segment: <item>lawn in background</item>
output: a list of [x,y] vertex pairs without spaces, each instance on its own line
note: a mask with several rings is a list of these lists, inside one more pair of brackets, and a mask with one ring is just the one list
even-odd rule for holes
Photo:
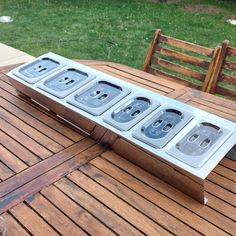
[[[22,50],[32,55],[37,56],[50,51],[63,55],[69,58],[84,59],[90,59],[108,61],[112,61],[138,68],[142,68],[147,51],[155,29],[160,27],[165,34],[205,46],[214,47],[219,44],[225,39],[229,39],[232,46],[236,46],[236,26],[226,23],[226,19],[231,16],[236,15],[236,4],[225,1],[205,0],[172,1],[168,4],[158,3],[154,0],[150,1],[140,0],[6,0],[0,0],[0,15],[8,15],[13,17],[14,21],[8,24],[0,24],[0,42],[4,43]],[[203,5],[199,11],[190,11],[185,9],[199,4]],[[206,9],[210,6],[212,10],[203,10],[206,5]]]

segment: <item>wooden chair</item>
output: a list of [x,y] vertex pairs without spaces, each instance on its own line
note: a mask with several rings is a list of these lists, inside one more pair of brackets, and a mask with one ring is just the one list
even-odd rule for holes
[[215,65],[211,75],[207,86],[206,91],[212,94],[218,94],[231,99],[236,100],[236,48],[230,47],[229,45],[229,41],[225,40],[220,48],[215,61]]
[[214,49],[209,48],[198,45],[167,36],[162,34],[161,30],[157,29],[155,33],[145,61],[144,70],[145,71],[152,74],[157,75],[165,76],[167,79],[177,81],[182,84],[186,85],[190,87],[204,91],[207,87],[207,83],[209,82],[210,76],[215,63],[214,62],[216,55]]

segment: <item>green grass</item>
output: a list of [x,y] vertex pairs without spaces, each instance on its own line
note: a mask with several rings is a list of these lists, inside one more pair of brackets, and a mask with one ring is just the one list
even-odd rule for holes
[[[147,51],[155,29],[160,27],[165,34],[205,46],[214,47],[219,44],[225,39],[229,39],[232,46],[236,46],[236,27],[225,22],[227,17],[236,14],[236,4],[213,0],[192,0],[169,4],[156,3],[143,0],[6,0],[0,0],[0,15],[9,15],[14,18],[14,22],[9,24],[0,24],[0,42],[13,46],[35,56],[38,56],[49,51],[56,52],[69,58],[84,59],[91,59],[117,62],[138,68],[142,68]],[[200,4],[212,5],[222,9],[222,13],[194,13],[182,10],[182,6]]]

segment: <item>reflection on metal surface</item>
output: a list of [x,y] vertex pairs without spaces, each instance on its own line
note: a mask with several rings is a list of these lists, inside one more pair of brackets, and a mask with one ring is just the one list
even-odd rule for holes
[[204,164],[218,148],[222,146],[222,141],[229,135],[230,131],[225,128],[222,128],[214,124],[207,122],[200,122],[194,127],[179,141],[170,149],[169,153],[173,156],[190,165],[198,168]]
[[175,109],[170,106],[171,107],[165,107],[159,108],[162,110],[158,110],[152,118],[151,118],[145,123],[140,126],[136,129],[135,129],[133,133],[133,137],[138,139],[147,144],[152,146],[156,148],[162,148],[181,130],[193,117],[191,114]]
[[67,102],[92,114],[96,116],[100,115],[127,95],[130,91],[130,90],[123,86],[122,87],[108,81],[102,80],[98,80],[97,82],[87,87],[82,91],[78,93],[74,94],[67,99]]

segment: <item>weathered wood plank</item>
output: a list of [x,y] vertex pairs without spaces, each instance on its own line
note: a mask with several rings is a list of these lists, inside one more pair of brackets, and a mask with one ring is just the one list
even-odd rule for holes
[[[170,214],[174,212],[175,217],[182,220],[186,224],[203,234],[206,234],[210,232],[221,235],[222,231],[214,227],[209,223],[205,220],[197,216],[190,211],[178,204],[173,201],[164,195],[160,194],[159,192],[154,190],[140,181],[116,167],[110,163],[101,159],[97,158],[90,162],[103,171],[111,176],[114,176],[115,179],[145,198],[158,206],[161,206],[164,210]],[[204,229],[201,227],[204,223]],[[139,175],[140,180],[142,175]]]
[[179,82],[176,81],[171,83],[167,80],[165,78],[159,77],[157,78],[156,76],[146,72],[123,65],[115,63],[109,63],[108,67],[112,68],[115,70],[119,70],[127,74],[132,76],[139,77],[145,80],[151,81],[171,89],[182,89],[185,87],[182,85],[177,83]]
[[215,172],[227,178],[232,181],[236,182],[236,172],[229,169],[220,165],[219,165],[215,167],[214,172]]
[[[152,87],[149,86],[145,84],[145,80],[141,85],[140,83],[125,77],[121,76],[119,76],[119,78],[130,83],[140,86],[146,89],[150,90],[154,92],[156,92],[162,95],[164,95],[167,93],[162,91],[157,88],[152,86]],[[100,68],[99,67],[100,71],[105,72],[106,72],[106,69]],[[111,74],[111,75],[116,76],[115,74]]]
[[233,221],[236,222],[235,207],[229,204],[223,200],[218,198],[219,197],[215,197],[212,193],[206,192],[206,197],[210,200],[208,204],[208,206],[217,211],[223,215],[227,217]]
[[230,169],[236,172],[236,162],[227,158],[225,158],[219,163],[222,165],[228,168],[229,169]]
[[[75,142],[81,140],[81,136],[79,133],[68,127],[60,121],[51,115],[50,115],[48,111],[44,111],[44,113],[38,106],[36,107],[32,102],[28,103],[13,95],[9,92],[0,88],[0,93],[4,98],[12,103],[21,109],[42,122],[55,130],[61,134],[65,136],[65,143],[67,142],[67,146],[71,145],[73,142],[69,141],[71,140]],[[67,141],[66,139],[67,137],[68,139]]]
[[213,195],[233,206],[236,207],[236,201],[235,194],[221,187],[220,186],[209,181],[206,181],[205,186],[206,191],[211,193]]
[[221,105],[214,103],[213,103],[210,101],[208,101],[204,99],[204,100],[200,98],[196,97],[198,98],[192,98],[191,101],[198,103],[205,106],[206,107],[208,107],[213,108],[222,113],[222,117],[223,116],[226,114],[231,115],[236,117],[236,111],[229,108],[230,107],[225,107]]
[[[52,203],[62,212],[66,215],[78,225],[86,232],[92,235],[102,236],[107,235],[115,235],[115,233],[111,231],[111,230],[98,220],[91,214],[83,208],[68,197],[61,191],[53,185],[51,185],[51,186],[42,190],[41,193],[44,196]],[[37,199],[33,199],[33,201],[37,201]]]
[[166,79],[167,80],[171,82],[175,82],[178,81],[178,83],[188,87],[191,87],[196,89],[200,89],[201,87],[202,86],[193,83],[175,75],[173,75],[169,73],[163,71],[155,68],[149,68],[148,72],[149,72],[155,75],[160,76],[164,76]]
[[24,203],[22,203],[17,206],[11,209],[10,212],[26,229],[33,235],[59,235],[49,224],[40,217],[29,207]]
[[114,74],[112,75],[119,76],[123,76],[120,78],[124,78],[127,79],[133,83],[135,82],[141,84],[138,86],[146,85],[150,87],[150,88],[154,88],[157,90],[163,91],[165,93],[169,93],[174,90],[173,89],[158,83],[158,79],[156,77],[156,80],[149,80],[144,77],[134,76],[130,74],[124,72],[120,70],[115,70],[114,68],[108,67],[101,67],[97,68],[100,70],[100,68],[104,68],[104,72],[109,72]]
[[[48,171],[40,174],[40,176],[30,181],[28,178],[26,182],[22,187],[22,183],[16,190],[12,191],[12,189],[7,190],[11,192],[0,199],[0,214],[6,211],[20,202],[24,201],[27,198],[31,196],[39,191],[44,187],[49,185],[57,181],[64,176],[69,173],[81,166],[102,153],[105,149],[100,145],[95,145],[82,151],[72,158],[59,165]],[[5,184],[6,180],[0,184]],[[12,177],[13,178],[16,176]]]
[[236,76],[231,75],[223,73],[222,73],[220,77],[220,81],[224,83],[235,85],[236,85]]
[[144,65],[144,69],[143,70],[147,72],[149,67],[150,67],[151,63],[151,60],[155,51],[155,49],[159,39],[161,31],[160,29],[157,29],[154,34],[154,38],[152,40],[151,44],[149,48],[148,53],[146,57]]
[[13,105],[4,99],[0,98],[0,102],[2,107],[0,113],[3,119],[10,120],[18,128],[24,127],[24,131],[27,132],[30,128],[30,132],[34,133],[38,133],[34,135],[41,138],[38,138],[38,141],[43,140],[41,141],[42,143],[45,139],[46,144],[44,144],[54,152],[57,152],[63,149],[64,140],[64,136],[61,135],[57,132],[41,122],[37,120],[30,115]]
[[204,56],[211,57],[213,50],[209,48],[204,47],[199,45],[184,41],[168,36],[163,35],[161,34],[159,38],[159,42],[167,44],[172,46],[175,47],[179,48],[196,53]]
[[69,236],[74,235],[79,235],[84,236],[88,234],[85,232],[73,222],[51,203],[44,197],[40,194],[37,194],[27,199],[26,200],[26,201],[29,205],[35,211],[49,224],[60,233],[60,234]]
[[28,167],[27,165],[18,158],[12,153],[4,147],[1,144],[0,147],[0,161],[2,162],[12,170],[16,173],[18,173],[22,171]]
[[77,143],[66,149],[41,162],[40,164],[24,171],[4,182],[0,184],[0,190],[1,188],[0,197],[2,197],[13,191],[36,178],[45,173],[54,167],[55,167],[68,160],[79,153],[82,152],[92,145],[94,145],[94,142],[89,139],[85,139]]
[[183,66],[173,62],[168,61],[164,59],[158,58],[153,57],[152,62],[153,64],[157,64],[162,67],[169,70],[183,75],[197,80],[204,81],[206,75],[195,70],[187,68],[188,67]]
[[236,194],[236,186],[235,182],[231,181],[231,180],[224,177],[217,173],[213,172],[212,171],[208,177],[208,181],[209,180],[214,183],[232,192]]
[[8,213],[4,213],[2,216],[6,222],[7,228],[7,236],[16,236],[14,235],[23,236],[29,236],[30,234],[17,222],[15,218]]
[[68,178],[77,184],[77,185],[85,190],[100,201],[104,204],[122,217],[129,222],[134,225],[145,234],[151,234],[153,235],[158,234],[165,235],[169,235],[168,231],[156,224],[144,215],[139,212],[135,209],[133,208],[125,202],[121,200],[106,189],[97,184],[92,180],[81,172],[77,171],[75,171],[67,176],[69,177]]
[[227,56],[229,56],[236,57],[236,48],[230,47],[229,45],[227,52]]
[[30,166],[31,166],[42,160],[39,157],[34,154],[10,137],[0,130],[0,135],[1,143],[2,145],[13,153],[25,163]]
[[156,52],[160,54],[161,55],[166,56],[170,58],[178,60],[185,63],[191,64],[191,65],[200,67],[204,69],[208,70],[210,63],[207,61],[200,58],[194,57],[189,55],[185,53],[183,53],[173,50],[161,47],[162,46],[158,46]]
[[224,114],[220,111],[216,110],[212,107],[208,107],[204,105],[194,101],[189,100],[191,101],[187,102],[190,105],[200,109],[204,110],[208,112],[219,116],[230,120],[235,122],[236,121],[236,117],[232,115],[226,113]]
[[[220,106],[228,108],[232,110],[232,111],[236,111],[236,104],[235,102],[225,98],[216,96],[208,93],[200,92],[202,91],[192,90],[193,94],[193,98],[197,97],[206,102],[208,102],[212,103],[212,107],[214,108],[214,104],[220,105]],[[224,116],[224,113],[222,113],[222,116]]]
[[73,182],[66,178],[64,178],[55,183],[57,187],[74,201],[92,214],[104,224],[115,232],[119,235],[130,235],[134,236],[139,235],[144,235],[134,226],[133,226],[126,221],[113,211],[107,207],[101,202],[85,191]]
[[0,163],[0,179],[4,180],[14,175],[15,173],[5,165],[1,162]]
[[51,152],[46,148],[35,141],[26,135],[10,124],[4,120],[0,117],[0,129],[2,130],[15,140],[20,143],[28,149],[33,153],[42,159],[44,159],[52,155],[52,152]]
[[[137,166],[131,163],[120,156],[111,151],[107,151],[101,155],[103,158],[117,166],[137,179],[141,181],[149,187],[150,187],[161,193],[187,209],[188,209],[193,213],[201,217],[209,222],[209,223],[214,225],[229,233],[233,234],[236,226],[235,222],[228,218],[218,212],[218,209],[214,210],[206,205],[202,205],[190,197],[182,193],[173,187],[169,185]],[[208,201],[213,201],[210,197]],[[152,201],[159,199],[153,198]],[[176,213],[176,210],[173,211]],[[198,226],[201,227],[201,224]],[[213,233],[214,235],[214,230]]]
[[[142,213],[146,215],[156,222],[156,223],[161,225],[165,228],[169,230],[170,232],[174,232],[178,235],[198,235],[200,234],[170,214],[161,209],[159,206],[154,204],[146,199],[146,196],[140,195],[134,191],[117,181],[115,175],[113,178],[109,175],[103,172],[104,168],[108,168],[110,166],[104,167],[104,162],[100,163],[103,167],[102,171],[97,168],[93,165],[88,164],[80,168],[81,171],[107,189],[108,189],[124,201],[127,202]],[[95,161],[94,159],[91,163],[98,162],[102,159],[97,157]],[[125,175],[122,175],[121,178],[126,178]]]

